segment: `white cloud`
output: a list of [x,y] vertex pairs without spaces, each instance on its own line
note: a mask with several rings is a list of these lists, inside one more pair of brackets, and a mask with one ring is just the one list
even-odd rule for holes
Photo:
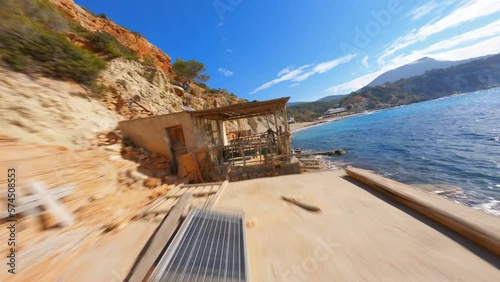
[[432,56],[438,59],[445,60],[461,60],[483,56],[487,55],[496,54],[500,52],[500,37],[497,36],[469,46],[455,49],[449,51],[438,53],[432,54]]
[[324,73],[332,69],[341,64],[348,62],[357,56],[357,54],[352,54],[334,60],[321,63],[315,66],[313,70],[316,73]]
[[362,64],[366,67],[364,68],[369,68],[368,60],[369,58],[370,57],[366,56],[362,59]]
[[262,85],[251,92],[250,94],[254,94],[265,89],[272,87],[272,86],[285,81],[289,81],[293,80],[298,76],[303,73],[304,69],[309,67],[309,65],[306,65],[299,68],[292,70],[287,71],[289,72],[282,72],[285,70],[280,71],[281,76]]
[[[416,50],[409,54],[397,56],[389,61],[389,63],[380,70],[341,84],[329,88],[325,90],[331,94],[346,94],[359,89],[365,86],[372,81],[378,76],[387,71],[415,61],[423,57],[428,56],[440,60],[463,60],[488,55],[500,53],[500,36],[494,36],[493,33],[497,35],[500,33],[500,30],[488,32],[488,29],[498,25],[498,21],[481,28],[477,29],[435,44],[421,50]],[[471,40],[482,38],[489,35],[493,36],[471,45],[463,47],[459,47],[461,43],[469,41],[467,38]],[[457,47],[451,50],[450,47]]]
[[355,79],[348,82],[344,83],[328,88],[326,91],[330,93],[330,95],[344,94],[348,94],[361,88],[365,86],[372,81],[377,77],[386,71],[385,69],[383,70],[377,71]]
[[475,40],[495,36],[500,35],[500,20],[498,20],[485,26],[462,34],[442,41],[432,45],[420,51],[422,53],[429,53],[441,50],[445,50],[450,49],[464,43]]
[[290,87],[290,88],[299,86],[301,84],[299,83],[293,83],[295,84],[291,84]]
[[290,66],[288,67],[287,67],[280,71],[277,75],[277,77],[279,77],[288,73],[290,73],[290,72],[293,68],[294,67]]
[[222,22],[221,22],[217,25],[217,27],[221,27],[225,24]]
[[226,49],[225,52],[230,53],[234,52],[233,51],[232,49]]
[[[439,42],[418,50],[414,50],[406,54],[402,54],[380,64],[381,68],[379,71],[371,73],[347,82],[336,85],[327,89],[330,94],[345,94],[359,89],[365,86],[378,76],[387,71],[415,61],[423,57],[428,56],[440,60],[461,60],[499,53],[500,51],[500,19],[486,25],[450,38],[444,39]],[[418,41],[421,41],[431,35],[439,32],[449,27],[454,27],[453,20],[457,20],[457,17],[462,16],[464,17],[457,21],[461,23],[471,20],[493,13],[500,11],[500,6],[491,4],[493,1],[485,0],[480,3],[477,1],[471,1],[466,5],[459,8],[454,11],[449,15],[437,21],[433,24],[426,25],[418,30],[414,30],[405,37],[398,38],[398,44],[394,43],[385,51],[390,50],[390,55]],[[369,61],[367,56],[362,59],[363,66]],[[379,57],[379,62],[384,59],[389,56],[385,54]],[[481,9],[489,9],[488,13]],[[490,7],[484,3],[490,3]],[[411,36],[417,37],[412,40]]]
[[290,66],[285,68],[278,73],[278,78],[272,80],[262,85],[251,92],[250,94],[254,94],[258,92],[268,88],[276,84],[286,81],[293,81],[298,82],[303,81],[313,75],[318,74],[324,73],[334,68],[339,65],[347,62],[353,59],[357,54],[352,54],[337,59],[320,63],[311,68],[311,65],[306,65],[296,69]]
[[313,71],[308,71],[304,73],[297,77],[292,80],[295,81],[303,81],[307,79],[311,76],[315,74],[315,72]]
[[[500,19],[485,26],[439,42],[420,50],[415,50],[408,54],[400,55],[391,59],[386,66],[386,68],[392,69],[427,56],[443,60],[459,60],[481,56],[489,54],[494,54],[500,52],[499,44],[492,44],[493,40],[488,40],[488,38],[494,37],[500,35]],[[482,41],[471,46],[459,47],[464,44],[474,42],[481,39],[484,39]]]
[[447,0],[449,1],[440,0],[442,1],[432,0],[412,10],[407,14],[411,19],[411,21],[415,21],[420,19],[429,14],[432,12],[435,12],[441,8],[445,7],[457,2],[456,0]]
[[408,16],[410,16],[412,21],[415,21],[425,16],[431,12],[436,6],[436,1],[431,1],[429,2],[416,8],[408,13]]
[[384,54],[379,57],[378,60],[379,65],[384,66],[386,58],[398,51],[414,44],[425,40],[430,36],[441,32],[447,29],[455,27],[467,22],[489,15],[493,14],[500,11],[500,5],[498,5],[497,0],[469,0],[467,3],[456,9],[446,16],[434,22],[429,23],[417,29],[415,29],[403,36],[398,38],[391,43],[389,47],[385,49]]
[[224,68],[220,68],[217,70],[225,76],[231,76],[235,73],[233,72],[228,69]]

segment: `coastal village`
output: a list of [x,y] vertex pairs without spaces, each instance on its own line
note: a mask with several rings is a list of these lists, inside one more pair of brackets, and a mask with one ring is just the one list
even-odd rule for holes
[[[319,120],[299,123],[288,112],[289,97],[257,101],[249,101],[184,80],[173,72],[170,58],[151,43],[107,19],[93,14],[70,0],[51,0],[53,7],[88,31],[105,30],[125,46],[135,51],[142,61],[136,62],[114,57],[100,76],[102,95],[96,99],[92,89],[75,82],[30,76],[0,66],[0,127],[0,167],[4,172],[0,178],[4,192],[0,199],[2,206],[14,208],[1,211],[0,236],[5,242],[0,248],[4,257],[0,281],[403,281],[497,281],[500,277],[500,218],[451,201],[446,195],[460,192],[458,187],[443,184],[412,186],[394,181],[367,170],[348,166],[336,167],[322,157],[348,154],[347,148],[334,148],[330,151],[311,152],[292,147],[292,135],[299,129],[359,114],[342,106],[327,109]],[[75,32],[65,35],[75,45],[88,47],[89,42]],[[150,54],[157,63],[154,68],[143,61]]]

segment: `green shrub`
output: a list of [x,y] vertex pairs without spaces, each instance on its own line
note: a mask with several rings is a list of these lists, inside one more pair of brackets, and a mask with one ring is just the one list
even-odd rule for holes
[[84,28],[78,24],[79,23],[73,21],[69,21],[69,27],[70,31],[71,31],[76,34],[80,36],[84,37],[88,36],[89,32],[89,31]]
[[106,85],[101,83],[95,82],[90,87],[92,91],[92,97],[97,98],[103,98],[105,94],[105,93],[109,91],[109,89]]
[[88,13],[95,16],[95,14],[88,8],[84,6],[79,6]]
[[111,58],[122,57],[128,60],[132,60],[137,61],[138,59],[137,53],[135,51],[131,50],[119,42],[117,39],[107,32],[96,32],[92,33],[87,33],[84,37],[88,40],[88,44],[92,51],[99,53],[103,53]]
[[27,22],[31,21],[38,23],[51,30],[60,32],[64,32],[68,30],[68,22],[59,10],[52,5],[49,0],[0,0],[0,19],[2,19],[0,25],[9,24],[9,21],[15,18],[25,17],[24,21]]
[[108,20],[109,20],[109,19],[106,14],[102,13],[98,14],[96,16],[103,19]]
[[[2,20],[0,24],[0,60],[16,71],[21,71],[27,73],[37,73],[59,79],[70,79],[83,84],[91,85],[97,77],[99,73],[107,65],[101,59],[89,52],[72,44],[65,36],[57,31],[62,24],[53,24],[61,21],[46,18],[59,15],[47,1],[31,1],[34,6],[24,6],[29,0],[17,1],[11,10],[2,8]],[[34,17],[28,17],[34,10],[40,15]]]
[[204,82],[208,81],[210,77],[202,73],[206,70],[204,64],[195,60],[191,60],[185,61],[179,58],[178,57],[172,66],[175,73],[179,76],[189,81],[194,81],[195,79],[199,81]]
[[150,54],[149,54],[145,56],[143,61],[142,64],[143,66],[148,68],[155,69],[157,68],[157,59],[153,56]]
[[110,20],[110,18],[105,14],[104,13],[96,14],[93,12],[88,8],[84,6],[79,6],[88,13],[96,17],[98,17],[106,20]]
[[138,37],[144,37],[141,33],[136,31],[132,31],[132,35],[133,34]]
[[105,62],[89,52],[76,46],[71,43],[62,35],[53,32],[41,30],[28,39],[12,34],[0,33],[0,40],[3,46],[1,51],[3,61],[16,70],[29,73],[40,73],[47,76],[60,79],[71,79],[80,83],[89,85],[98,75],[99,71],[105,68]]
[[207,91],[211,88],[209,87],[205,84],[206,83],[201,82],[195,82],[196,84],[202,88]]

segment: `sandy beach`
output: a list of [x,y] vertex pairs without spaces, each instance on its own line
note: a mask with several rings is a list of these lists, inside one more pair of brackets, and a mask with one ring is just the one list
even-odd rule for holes
[[331,117],[320,120],[308,122],[298,122],[290,124],[289,123],[290,129],[292,133],[304,128],[305,128],[322,124],[339,120],[349,117],[355,116],[360,114],[347,114],[349,115]]

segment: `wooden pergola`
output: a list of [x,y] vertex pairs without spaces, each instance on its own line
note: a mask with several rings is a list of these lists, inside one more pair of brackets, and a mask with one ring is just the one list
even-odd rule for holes
[[[281,160],[289,162],[291,157],[290,148],[290,135],[289,126],[287,122],[287,116],[286,107],[289,97],[282,98],[264,101],[256,101],[243,103],[205,110],[193,111],[190,114],[199,121],[213,121],[218,122],[231,121],[261,116],[267,120],[267,125],[269,131],[251,134],[253,135],[239,137],[226,145],[209,147],[208,151],[212,159],[218,164],[220,168],[242,165],[244,167],[248,165],[248,158],[253,159],[257,158],[260,165],[264,161],[273,164],[273,172],[275,161]],[[271,127],[270,119],[273,118],[274,128]],[[278,126],[282,117],[282,126]],[[276,115],[280,115],[280,120]],[[217,136],[221,139],[221,134]],[[268,160],[262,160],[263,157]]]
[[209,120],[227,121],[240,119],[266,115],[275,113],[278,109],[282,111],[286,121],[286,104],[291,97],[286,97],[282,98],[264,101],[255,101],[251,102],[232,105],[216,108],[204,110],[196,111],[192,112],[192,116]]

